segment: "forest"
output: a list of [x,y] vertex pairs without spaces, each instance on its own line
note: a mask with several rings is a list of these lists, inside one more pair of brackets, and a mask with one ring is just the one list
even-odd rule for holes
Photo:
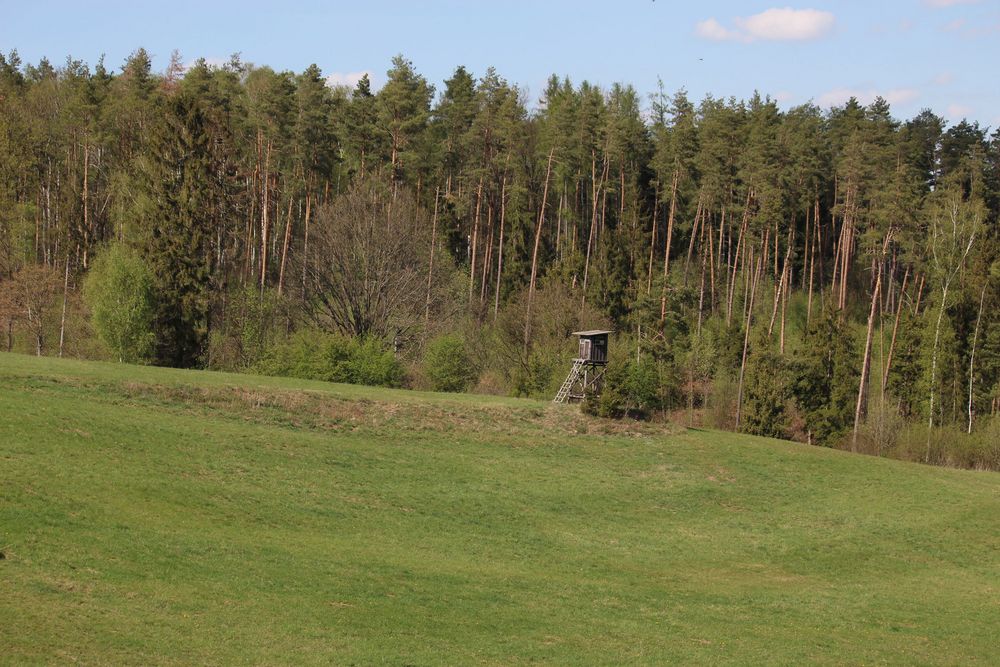
[[439,89],[397,55],[377,92],[366,75],[353,87],[331,86],[315,64],[299,74],[246,63],[237,55],[221,66],[174,56],[164,72],[153,71],[149,54],[140,48],[117,71],[103,62],[23,63],[15,51],[0,56],[0,322],[7,351],[427,389],[552,398],[570,367],[577,328],[614,329],[604,393],[582,409],[606,417],[669,420],[942,465],[1000,470],[1000,132],[966,121],[950,125],[930,109],[900,121],[882,98],[825,109],[809,104],[782,110],[771,97],[690,99],[684,90],[641,93],[623,82],[606,87],[552,76],[536,100],[491,68],[478,74],[459,66]]

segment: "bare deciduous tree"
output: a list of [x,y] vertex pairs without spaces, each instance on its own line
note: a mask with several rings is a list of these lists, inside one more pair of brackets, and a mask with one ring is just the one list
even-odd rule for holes
[[427,307],[427,293],[429,222],[409,194],[401,189],[395,196],[382,184],[364,180],[317,213],[314,242],[310,264],[312,315],[318,325],[339,330],[350,335],[385,338],[409,332],[421,322]]
[[55,305],[57,296],[63,283],[61,272],[42,265],[28,265],[17,272],[7,285],[4,311],[8,312],[7,318],[9,323],[18,320],[24,323],[25,328],[34,340],[36,356],[43,353],[45,333],[48,323],[48,314]]

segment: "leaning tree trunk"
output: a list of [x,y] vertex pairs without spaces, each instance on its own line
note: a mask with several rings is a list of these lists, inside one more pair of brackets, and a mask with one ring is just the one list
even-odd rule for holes
[[883,371],[881,386],[884,400],[884,392],[888,382],[888,378],[891,367],[903,305],[903,300],[909,275],[909,266],[905,271],[900,291],[890,343]]
[[58,357],[62,358],[64,350],[65,328],[67,310],[68,290],[69,264],[69,256],[67,252],[65,264],[64,283],[60,324],[59,344]]
[[500,289],[502,276],[505,223],[506,197],[506,190],[507,178],[504,174],[501,190],[501,201],[500,224],[498,246],[498,253],[497,270],[494,299],[494,308],[493,319],[495,323],[498,314]]
[[530,340],[531,311],[537,276],[537,262],[541,236],[544,223],[551,169],[554,153],[554,148],[549,153],[545,180],[543,188],[543,194],[534,241],[528,296],[526,306],[525,328],[524,335],[524,349],[527,354]]
[[438,187],[435,192],[434,208],[432,218],[432,229],[429,258],[425,306],[424,339],[426,339],[427,332],[429,327],[429,322],[434,261],[438,212],[438,206],[440,191],[440,187]]
[[756,285],[760,272],[762,264],[762,254],[757,261],[757,266],[754,271],[753,286],[748,297],[749,307],[747,312],[745,332],[739,376],[735,427],[738,432],[740,428],[742,412],[742,403],[744,379],[748,350],[748,346],[752,322],[753,306],[754,296],[756,292]]
[[[880,262],[878,268],[876,282],[873,290],[867,324],[867,329],[859,387],[855,410],[852,438],[852,451],[856,453],[859,428],[865,402],[867,380],[870,372],[873,335],[875,317],[881,291],[882,275],[882,263]],[[883,259],[886,247],[884,243],[883,248]],[[887,235],[885,243],[889,241]]]
[[969,370],[968,409],[968,420],[967,433],[971,434],[973,423],[973,412],[974,362],[979,328],[980,326],[987,284],[984,284],[982,291],[974,332],[973,340],[971,348]]
[[929,397],[928,431],[927,436],[925,462],[930,462],[931,448],[931,442],[934,419],[934,406],[937,360],[941,326],[946,306],[946,300],[949,289],[947,281],[942,287],[942,298],[936,323],[934,341],[932,351],[932,358],[930,382]]

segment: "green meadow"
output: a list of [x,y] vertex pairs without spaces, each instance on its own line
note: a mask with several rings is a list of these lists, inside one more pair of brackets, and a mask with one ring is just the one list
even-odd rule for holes
[[997,664],[1000,632],[1000,474],[917,465],[731,433],[604,421],[581,416],[573,406],[483,396],[434,394],[282,379],[0,354],[0,662],[7,664],[547,664]]

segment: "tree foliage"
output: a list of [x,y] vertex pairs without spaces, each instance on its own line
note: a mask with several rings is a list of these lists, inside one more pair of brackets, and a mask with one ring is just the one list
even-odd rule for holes
[[141,363],[149,360],[154,349],[155,337],[153,330],[155,307],[154,281],[152,272],[135,251],[121,244],[114,244],[97,257],[88,273],[84,287],[84,297],[91,311],[95,331],[102,341],[120,362]]

